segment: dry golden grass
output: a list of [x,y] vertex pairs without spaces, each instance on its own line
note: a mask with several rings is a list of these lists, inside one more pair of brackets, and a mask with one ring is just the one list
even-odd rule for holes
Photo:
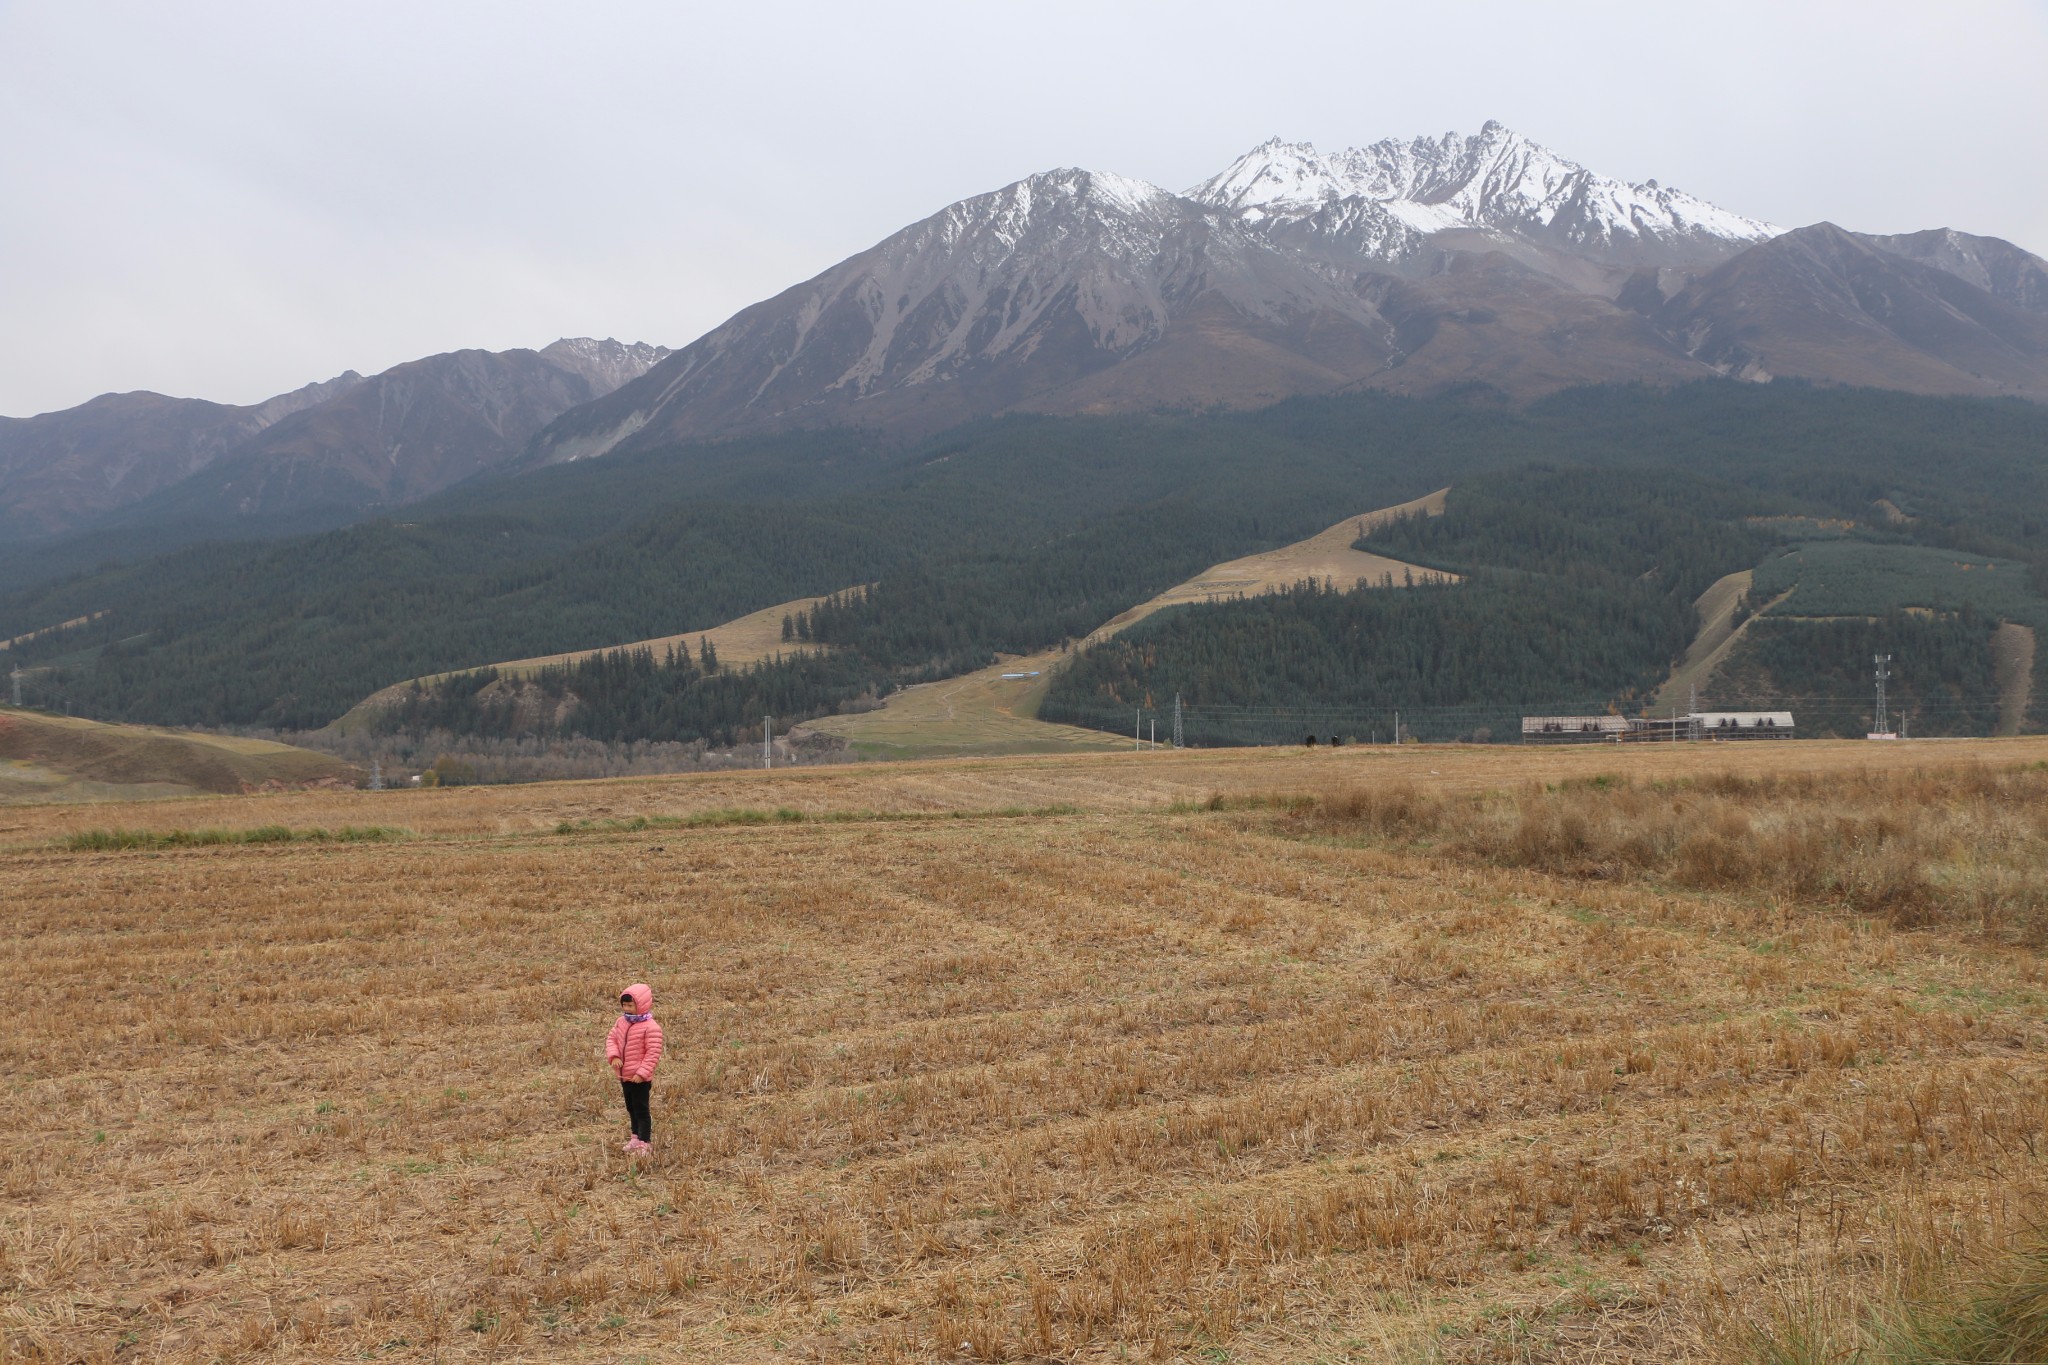
[[1408,502],[1349,517],[1316,534],[1289,545],[1212,566],[1200,574],[1116,616],[1086,637],[1089,645],[1110,638],[1167,606],[1228,600],[1284,590],[1308,580],[1332,582],[1346,592],[1359,585],[1377,587],[1389,579],[1397,587],[1416,582],[1456,582],[1459,575],[1427,569],[1353,548],[1353,543],[1370,530],[1406,517],[1443,514],[1448,487]]
[[1593,879],[1646,875],[1687,889],[1767,892],[1809,905],[1833,905],[1905,928],[1941,924],[2041,949],[2048,939],[2048,770],[2039,765],[2015,770],[1973,766],[1906,772],[1711,774],[1680,781],[1635,782],[1605,776],[1504,792],[1444,796],[1411,782],[1351,786],[1317,797],[1287,796],[1248,803],[1283,809],[1288,824],[1325,833],[1378,836],[1447,856]]
[[1742,630],[1754,616],[1737,623],[1735,611],[1753,584],[1754,570],[1744,570],[1719,578],[1696,600],[1695,607],[1701,624],[1682,658],[1675,664],[1672,673],[1651,701],[1653,711],[1660,712],[1681,704],[1690,704],[1693,692],[1707,686],[1713,674],[1733,650]]
[[1029,656],[1012,657],[958,677],[899,689],[876,711],[829,716],[806,723],[800,730],[833,735],[848,741],[856,755],[898,758],[970,753],[988,755],[1128,750],[1131,741],[1099,731],[1035,718],[1053,672],[1068,656],[1056,649]]
[[274,742],[146,726],[109,724],[30,711],[0,708],[0,804],[126,800],[232,792],[268,786],[355,785],[360,775],[351,764],[329,755]]
[[[696,654],[703,640],[709,639],[721,663],[733,666],[751,665],[778,654],[805,652],[822,646],[784,641],[780,628],[785,617],[808,611],[827,600],[823,595],[796,599],[756,611],[704,631],[683,633],[607,647],[611,649],[650,649],[658,655],[670,649]],[[584,650],[518,660],[495,665],[503,673],[521,675],[537,672],[540,668],[592,658],[606,650]]]
[[[1005,1360],[1720,1359],[1810,1298],[1845,1313],[1926,1262],[1992,1247],[2041,1210],[2048,1179],[2048,972],[2039,953],[1945,914],[1896,918],[1821,879],[1678,885],[1666,861],[1586,855],[1628,820],[1667,830],[1665,778],[1762,826],[1796,822],[1839,786],[1846,820],[1891,813],[1951,879],[1973,845],[1988,878],[2037,856],[2032,763],[2048,744],[1678,746],[1677,751],[1432,749],[1085,756],[428,793],[283,795],[0,816],[0,1067],[0,1330],[8,1359]],[[618,1096],[597,1055],[620,982],[652,980],[672,1048],[655,1088],[657,1155],[627,1164]],[[400,843],[284,843],[72,852],[58,842],[83,828],[248,828],[406,825]],[[875,813],[869,819],[553,832],[559,821],[673,820],[722,807]],[[1516,858],[1508,805],[1588,829],[1577,859]],[[1346,794],[1387,785],[1436,821],[1382,815]],[[1210,811],[1211,794],[1300,799]],[[1545,786],[1620,771],[1630,785]],[[1978,767],[1912,775],[1942,756]]]

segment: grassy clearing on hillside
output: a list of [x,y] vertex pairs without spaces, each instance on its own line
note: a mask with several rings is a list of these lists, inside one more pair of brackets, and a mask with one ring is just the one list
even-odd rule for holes
[[[559,653],[479,666],[495,670],[502,679],[527,678],[546,668],[571,664],[621,650],[647,650],[659,657],[674,649],[694,655],[708,641],[721,667],[744,668],[777,656],[788,657],[826,647],[784,640],[780,629],[785,618],[811,609],[827,599],[823,595],[804,597],[777,604],[700,631],[674,634],[599,648]],[[457,672],[445,672],[394,684],[374,692],[324,727],[339,737],[375,726],[380,713],[402,704],[416,685],[431,685],[458,676]]]
[[1694,603],[1700,621],[1697,633],[1669,677],[1650,702],[1652,712],[1666,712],[1681,704],[1690,707],[1732,650],[1752,617],[1737,619],[1738,609],[1752,588],[1753,570],[1745,570],[1719,578]]
[[[168,847],[137,859],[52,848],[71,813],[29,812],[0,856],[0,992],[33,1005],[0,1017],[0,1329],[12,1358],[583,1360],[1729,1360],[1749,1358],[1809,1300],[1827,1323],[1873,1322],[1930,1267],[1988,1266],[2048,1209],[2048,962],[2006,940],[2022,920],[1983,918],[1979,891],[1899,917],[1855,900],[1866,850],[1919,856],[1925,885],[1994,887],[2041,857],[2034,772],[1910,770],[1948,747],[1753,745],[1643,755],[1543,750],[1089,757],[457,792],[283,796],[194,804],[223,829],[370,822],[402,806],[417,836],[397,842]],[[1738,811],[1754,830],[1803,829],[1837,787],[1852,838],[1808,844],[1817,873],[1681,883],[1688,827]],[[622,982],[652,980],[672,1048],[655,1087],[656,1155],[626,1162],[619,1099],[598,1054]],[[830,820],[821,812],[989,810],[1007,802],[1052,810],[1005,819]],[[647,831],[632,820],[724,811],[766,818]],[[559,821],[624,820],[555,838]],[[1852,776],[1889,762],[1898,782]]]
[[1057,649],[1034,655],[1007,659],[955,678],[899,689],[875,710],[822,717],[801,728],[845,739],[858,757],[909,758],[972,754],[983,756],[1125,750],[1128,741],[1093,730],[1038,720],[1037,714],[1053,672],[1070,656]]
[[1428,569],[1355,548],[1354,542],[1387,525],[1407,517],[1442,515],[1448,487],[1409,501],[1349,517],[1311,536],[1273,550],[1213,565],[1195,576],[1112,618],[1082,641],[1083,647],[1107,640],[1166,607],[1239,599],[1287,590],[1305,581],[1332,583],[1341,590],[1421,583],[1458,582],[1458,574]]

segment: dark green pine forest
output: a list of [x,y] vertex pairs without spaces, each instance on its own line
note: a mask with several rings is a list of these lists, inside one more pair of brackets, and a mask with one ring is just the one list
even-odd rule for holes
[[881,672],[854,654],[802,653],[770,666],[735,669],[720,667],[712,653],[638,648],[608,651],[565,665],[543,667],[530,677],[504,680],[496,669],[474,670],[410,690],[375,719],[384,732],[506,738],[537,734],[584,737],[602,742],[705,740],[720,747],[756,740],[763,717],[774,717],[785,726],[831,713],[859,698],[875,700],[890,686]]
[[1888,697],[1893,718],[1904,717],[1911,733],[1930,735],[1982,735],[1991,733],[1997,717],[1997,679],[1991,644],[1993,622],[1971,606],[1954,615],[1928,616],[1897,609],[1879,616],[1810,620],[1763,618],[1749,632],[1749,647],[1733,657],[1716,680],[1717,700],[1728,709],[1743,709],[1766,700],[1793,710],[1802,727],[1812,733],[1854,736],[1868,731],[1873,711],[1872,660],[1876,654],[1890,654]]
[[[1776,537],[1751,521],[1787,504],[1781,499],[1671,471],[1532,468],[1481,475],[1453,489],[1443,515],[1396,522],[1358,544],[1395,559],[1461,574],[1458,584],[1351,593],[1347,585],[1311,584],[1263,599],[1171,609],[1088,651],[1055,680],[1040,715],[1110,729],[1128,727],[1133,708],[1155,709],[1179,695],[1195,712],[1191,742],[1230,742],[1309,727],[1328,733],[1391,736],[1396,708],[1404,711],[1403,731],[1424,738],[1492,739],[1515,732],[1522,709],[1602,711],[1647,699],[1695,633],[1694,599],[1717,578],[1755,563]],[[1306,712],[1299,724],[1282,723],[1275,712]]]
[[[1446,516],[1381,529],[1371,549],[1466,576],[1457,587],[1359,595],[1307,588],[1250,602],[1175,610],[1077,661],[1054,687],[1045,715],[1126,729],[1129,707],[1179,692],[1215,709],[1439,707],[1445,733],[1470,733],[1531,702],[1631,703],[1657,684],[1695,629],[1691,602],[1708,582],[1798,546],[1805,526],[1853,524],[1859,554],[1907,550],[1999,561],[2008,598],[1940,612],[1966,643],[2039,602],[2048,565],[2048,410],[2019,402],[1939,399],[1792,384],[1578,389],[1518,410],[1480,391],[1422,400],[1368,394],[1293,400],[1258,412],[987,420],[909,445],[846,430],[707,444],[474,481],[381,520],[269,540],[206,543],[28,582],[26,569],[0,597],[0,638],[88,617],[88,623],[17,645],[31,703],[108,719],[223,727],[317,728],[394,681],[700,629],[779,601],[867,584],[805,619],[804,630],[841,649],[744,670],[704,669],[701,659],[629,658],[532,683],[522,710],[485,682],[414,697],[405,723],[483,733],[550,724],[595,737],[713,739],[765,714],[797,718],[1082,635],[1126,607],[1219,560],[1291,542],[1345,515],[1454,486]],[[1847,683],[1760,653],[1750,686],[1833,688]],[[1984,670],[1954,644],[1938,666],[1953,697],[1978,695]],[[550,687],[577,705],[540,705]]]

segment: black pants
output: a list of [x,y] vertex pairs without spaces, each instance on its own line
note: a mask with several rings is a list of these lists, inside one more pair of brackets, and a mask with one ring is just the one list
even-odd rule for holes
[[651,1141],[651,1116],[650,1105],[651,1081],[622,1081],[622,1089],[633,1135],[644,1142]]

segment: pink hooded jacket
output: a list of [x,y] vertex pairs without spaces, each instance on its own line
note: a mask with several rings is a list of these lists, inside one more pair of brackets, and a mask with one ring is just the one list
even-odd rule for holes
[[[623,1013],[612,1027],[606,1043],[607,1062],[616,1058],[620,1063],[619,1076],[626,1081],[650,1081],[662,1055],[664,1042],[661,1024],[650,1017],[642,1022],[632,1022]],[[623,990],[622,995],[632,998],[634,1014],[651,1015],[652,989],[644,983],[636,983]]]

